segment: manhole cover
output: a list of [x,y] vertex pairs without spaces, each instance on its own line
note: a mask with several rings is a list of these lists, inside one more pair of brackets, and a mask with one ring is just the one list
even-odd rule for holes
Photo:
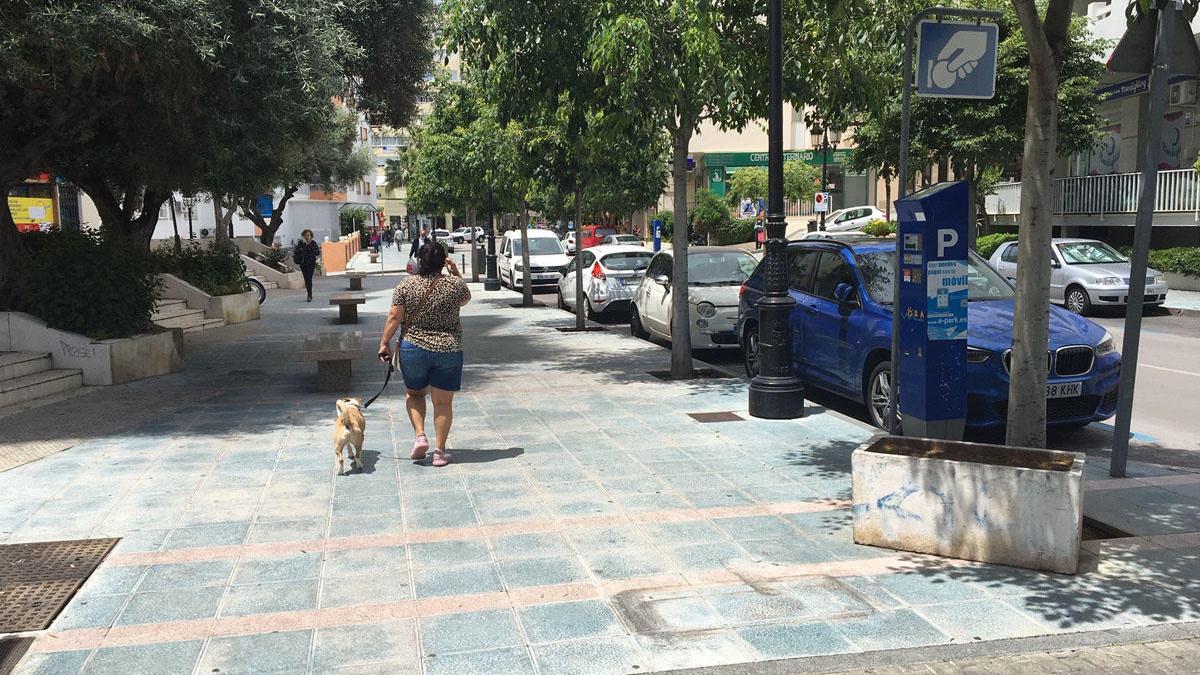
[[21,659],[33,642],[33,638],[10,638],[0,640],[0,675],[7,675],[14,670]]
[[688,413],[688,416],[701,423],[711,423],[732,422],[745,421],[743,418],[732,412],[708,412],[706,413]]
[[80,540],[30,543],[0,546],[0,633],[7,633],[46,629],[78,589],[114,547],[118,539]]
[[672,381],[698,379],[737,379],[726,373],[709,368],[700,368],[693,370],[690,376],[682,378],[673,378],[669,370],[661,371],[651,371],[647,374],[664,381]]

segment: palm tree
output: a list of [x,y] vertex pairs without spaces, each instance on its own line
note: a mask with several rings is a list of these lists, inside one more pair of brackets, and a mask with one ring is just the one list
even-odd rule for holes
[[393,190],[406,187],[409,174],[415,161],[416,150],[411,148],[401,151],[398,159],[390,159],[386,161],[384,169],[385,177],[385,188]]

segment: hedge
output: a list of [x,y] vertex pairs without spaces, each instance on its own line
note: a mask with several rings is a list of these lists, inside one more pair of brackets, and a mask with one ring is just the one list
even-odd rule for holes
[[879,237],[894,236],[898,226],[896,221],[890,221],[876,220],[869,223],[862,228],[863,233],[872,236]]
[[177,252],[171,247],[158,248],[153,254],[155,265],[158,272],[172,274],[212,296],[234,295],[249,290],[245,265],[236,246],[231,243],[216,243],[207,248],[194,243]]
[[731,219],[717,227],[712,234],[718,245],[730,245],[748,242],[753,240],[755,232],[755,219]]
[[21,291],[21,308],[45,321],[50,327],[85,335],[95,340],[122,338],[153,330],[151,318],[162,289],[151,256],[142,248],[118,237],[108,237],[89,231],[58,230],[49,232],[34,232],[21,235],[31,258],[18,281]]
[[1017,241],[1018,235],[1014,233],[996,233],[977,238],[977,253],[985,259],[989,259],[1000,245],[1007,242]]
[[1200,247],[1174,247],[1176,248],[1159,249],[1150,251],[1149,258],[1149,266],[1158,271],[1190,276],[1200,277]]

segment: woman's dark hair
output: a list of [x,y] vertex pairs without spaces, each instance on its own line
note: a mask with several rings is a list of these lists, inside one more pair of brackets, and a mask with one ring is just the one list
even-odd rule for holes
[[307,234],[314,237],[313,232],[311,229],[304,229],[301,233],[301,237],[303,238],[305,234]]
[[443,245],[439,242],[432,242],[420,248],[417,254],[419,264],[420,274],[424,276],[435,276],[441,274],[447,258],[447,253]]

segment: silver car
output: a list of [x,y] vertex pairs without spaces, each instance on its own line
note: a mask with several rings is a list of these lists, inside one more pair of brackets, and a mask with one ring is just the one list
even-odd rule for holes
[[[1050,300],[1077,314],[1086,315],[1096,306],[1125,306],[1128,296],[1131,264],[1127,258],[1106,244],[1096,240],[1069,238],[1053,238],[1051,244],[1051,277]],[[1016,280],[1019,241],[1000,244],[990,259],[991,265],[1009,280]],[[1147,269],[1147,274],[1144,301],[1147,306],[1155,307],[1165,303],[1169,287],[1164,275],[1152,269]]]

